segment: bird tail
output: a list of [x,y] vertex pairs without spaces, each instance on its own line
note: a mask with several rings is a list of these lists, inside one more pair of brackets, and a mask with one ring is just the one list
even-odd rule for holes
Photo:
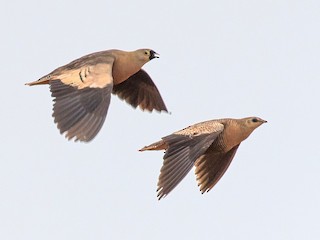
[[143,152],[141,151],[152,150],[166,150],[168,146],[167,143],[162,140],[159,141],[154,143],[150,145],[144,147],[139,150],[139,151]]
[[49,80],[51,80],[51,76],[49,75],[47,75],[37,80],[32,82],[26,83],[24,84],[29,86],[38,85],[49,84]]

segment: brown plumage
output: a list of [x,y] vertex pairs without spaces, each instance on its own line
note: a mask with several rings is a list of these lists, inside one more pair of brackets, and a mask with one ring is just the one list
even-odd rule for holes
[[160,173],[157,192],[159,200],[163,197],[167,195],[172,191],[194,166],[196,167],[195,172],[198,184],[202,193],[207,192],[216,184],[223,175],[229,166],[241,142],[247,138],[256,128],[267,121],[257,117],[250,117],[241,119],[220,119],[203,122],[190,126],[165,137],[161,140],[139,150],[139,151],[152,150],[166,150],[164,157],[164,161]]
[[58,68],[36,81],[25,84],[31,86],[45,84],[49,84],[52,95],[54,99],[53,116],[61,134],[66,133],[66,138],[87,142],[93,139],[97,134],[101,128],[105,120],[110,102],[111,93],[116,94],[135,108],[139,106],[143,110],[154,111],[168,111],[157,88],[150,77],[141,67],[146,63],[154,58],[158,58],[158,54],[150,49],[140,49],[135,51],[129,52],[118,50],[110,50],[93,53],[82,57]]

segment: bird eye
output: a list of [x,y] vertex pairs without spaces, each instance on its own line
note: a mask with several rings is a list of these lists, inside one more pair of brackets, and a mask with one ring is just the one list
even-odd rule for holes
[[258,121],[255,117],[254,119],[253,117],[252,122],[258,122]]
[[145,51],[145,55],[148,55],[148,51]]

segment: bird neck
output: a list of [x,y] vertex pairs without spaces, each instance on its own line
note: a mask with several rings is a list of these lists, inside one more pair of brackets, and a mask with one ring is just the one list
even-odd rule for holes
[[114,84],[118,84],[126,80],[131,76],[139,71],[144,64],[136,59],[134,56],[133,52],[122,52],[122,51],[117,54],[117,58],[114,63],[113,68],[113,78]]
[[238,145],[250,135],[250,133],[247,133],[246,129],[237,122],[231,119],[229,120],[227,120],[225,124],[225,128],[223,132],[223,134],[221,134],[221,140],[219,141],[223,142],[224,147],[223,150],[224,152],[228,152],[230,150],[234,147]]

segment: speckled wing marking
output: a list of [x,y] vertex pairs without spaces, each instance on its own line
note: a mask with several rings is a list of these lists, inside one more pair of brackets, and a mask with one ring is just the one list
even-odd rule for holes
[[113,94],[118,94],[119,98],[124,100],[135,108],[139,106],[142,110],[146,110],[150,111],[154,110],[161,111],[168,111],[161,96],[156,86],[150,77],[145,71],[141,69],[136,73],[120,84],[114,85],[113,90]]
[[195,131],[192,133],[191,129],[187,130],[190,134],[186,135],[178,134],[173,134],[166,137],[162,138],[168,145],[168,148],[164,156],[164,162],[162,167],[160,173],[158,184],[158,196],[159,200],[173,190],[192,168],[197,158],[199,158],[210,146],[217,137],[223,130],[223,124],[217,125],[216,130],[209,133],[202,134]]
[[99,64],[95,66],[88,66],[86,71],[79,68],[76,75],[76,70],[71,70],[71,75],[67,71],[59,75],[59,79],[49,81],[50,87],[54,101],[53,116],[61,133],[66,132],[66,136],[69,140],[73,138],[76,140],[88,142],[94,138],[101,128],[105,120],[110,102],[110,99],[113,86],[113,81],[111,73],[111,68],[109,64]]
[[174,134],[190,135],[203,134],[210,134],[214,132],[221,131],[224,129],[224,125],[219,121],[215,120],[208,120],[210,121],[206,121],[195,124],[187,127],[181,130],[175,132]]
[[220,179],[224,174],[228,168],[240,144],[234,147],[226,153],[219,153],[209,150],[204,154],[198,158],[195,164],[196,168],[195,173],[197,177],[198,186],[199,186],[202,193],[210,191],[214,186]]

